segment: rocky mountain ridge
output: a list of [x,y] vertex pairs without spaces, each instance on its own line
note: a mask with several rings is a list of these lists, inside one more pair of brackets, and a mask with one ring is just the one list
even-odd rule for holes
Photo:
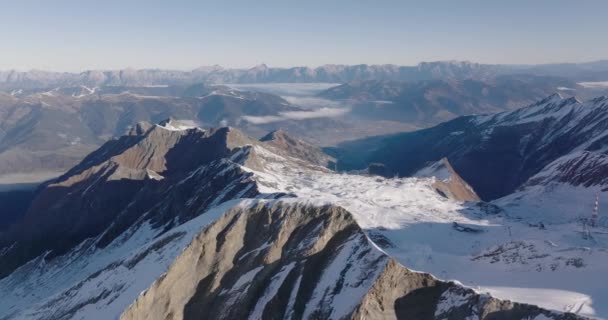
[[[508,223],[488,213],[488,209],[438,193],[432,178],[386,179],[378,177],[334,173],[310,159],[329,161],[330,157],[318,158],[318,149],[305,150],[309,145],[278,131],[260,142],[232,128],[204,130],[172,120],[157,125],[141,123],[121,138],[108,142],[63,176],[49,183],[39,194],[32,208],[17,231],[37,220],[33,217],[50,216],[64,222],[74,231],[85,225],[88,233],[54,234],[55,241],[34,246],[19,238],[20,232],[3,234],[0,259],[11,262],[8,267],[4,263],[0,283],[0,317],[7,319],[64,319],[95,318],[101,315],[127,319],[150,318],[195,318],[206,315],[228,318],[233,316],[257,318],[355,318],[384,317],[402,319],[414,314],[422,318],[464,319],[472,316],[487,319],[581,319],[577,315],[561,312],[575,309],[551,305],[556,311],[500,300],[429,275],[408,270],[404,263],[425,269],[434,263],[423,251],[406,251],[419,245],[414,239],[433,245],[440,266],[456,266],[455,273],[463,262],[471,263],[462,249],[470,246],[472,234],[454,230],[452,222],[485,230],[473,237],[500,238],[501,231],[491,228],[495,223]],[[488,271],[492,268],[481,261],[470,266]],[[447,263],[440,262],[453,254],[458,259]],[[441,242],[442,235],[451,234],[451,241]],[[585,302],[578,312],[590,313]],[[593,266],[600,265],[594,260],[587,260]]]
[[418,319],[464,319],[472,316],[481,319],[519,319],[541,317],[552,319],[577,319],[573,314],[561,315],[532,306],[496,300],[455,284],[440,281],[428,274],[413,272],[388,257],[370,242],[349,213],[341,208],[332,206],[312,207],[278,202],[255,204],[247,210],[242,209],[228,213],[200,233],[175,261],[164,276],[157,281],[122,315],[120,319],[193,319],[203,317],[216,319],[402,319],[414,317]]
[[[0,243],[12,249],[2,255],[11,263],[2,264],[0,275],[4,276],[23,263],[46,251],[49,257],[63,254],[85,239],[102,236],[96,245],[103,247],[139,220],[143,213],[157,225],[187,221],[197,214],[183,207],[179,201],[190,194],[197,194],[196,209],[201,210],[236,196],[243,197],[256,196],[258,192],[248,173],[238,168],[235,162],[256,169],[256,158],[250,146],[260,143],[274,150],[279,146],[274,139],[259,142],[232,128],[222,128],[206,130],[184,126],[175,121],[167,121],[160,125],[141,123],[128,135],[108,142],[85,158],[82,162],[61,176],[45,184],[37,193],[21,221],[0,236]],[[311,146],[304,152],[303,142],[290,138],[291,142],[298,145],[299,154],[318,154],[318,150]],[[290,148],[283,143],[282,153],[290,156]],[[161,208],[157,208],[159,196],[163,201]],[[314,165],[320,165],[329,157],[317,161]]]

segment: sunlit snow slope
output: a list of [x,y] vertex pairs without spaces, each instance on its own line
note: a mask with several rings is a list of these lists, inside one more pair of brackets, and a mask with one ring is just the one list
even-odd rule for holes
[[[286,164],[285,158],[266,162],[270,169],[263,172],[254,172],[265,192],[290,191],[305,201],[336,204],[346,208],[373,239],[390,255],[409,268],[432,273],[439,278],[457,280],[482,292],[489,292],[498,297],[535,304],[551,309],[604,317],[608,317],[608,294],[602,279],[608,272],[608,232],[598,233],[594,243],[584,240],[580,235],[581,226],[575,221],[559,224],[543,223],[537,216],[511,217],[509,211],[489,203],[465,203],[442,197],[433,186],[435,179],[419,178],[388,179],[377,177],[298,170]],[[269,158],[277,156],[259,151]]]

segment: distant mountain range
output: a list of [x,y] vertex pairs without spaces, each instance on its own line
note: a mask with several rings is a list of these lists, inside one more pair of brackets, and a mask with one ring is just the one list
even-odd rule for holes
[[249,69],[230,69],[219,66],[203,67],[188,71],[153,69],[134,70],[136,69],[86,71],[79,73],[51,72],[34,70],[25,72],[15,71],[0,71],[0,89],[4,90],[34,88],[71,87],[83,85],[91,87],[98,86],[148,86],[193,84],[198,82],[219,83],[255,83],[316,82],[343,83],[358,80],[384,80],[415,81],[437,79],[487,79],[506,74],[527,74],[556,76],[570,78],[577,81],[599,81],[608,79],[608,60],[594,62],[539,65],[496,65],[457,61],[424,62],[414,66],[380,65],[326,65],[315,68],[306,67],[274,68],[262,64]]
[[[557,91],[568,96],[576,95],[584,97],[607,90],[600,88],[588,88],[565,78],[550,76],[516,75],[502,75],[482,80],[467,79],[459,80],[454,78],[414,81],[380,80],[351,81],[320,92],[317,96],[307,96],[291,99],[264,92],[237,90],[227,86],[206,83],[134,86],[90,86],[82,85],[47,88],[22,88],[0,93],[0,176],[15,173],[45,171],[54,172],[67,170],[88,153],[109,139],[120,135],[140,121],[158,122],[166,118],[194,120],[198,125],[212,127],[230,125],[241,129],[252,136],[261,137],[270,131],[284,128],[308,141],[318,145],[329,146],[348,140],[425,128],[464,115],[493,113],[510,110],[529,104]],[[479,65],[450,63],[452,68],[476,70]],[[314,100],[314,106],[306,105],[307,98]]]
[[259,138],[275,128],[285,127],[311,140],[320,137],[323,131],[339,128],[352,132],[355,126],[318,115],[305,108],[292,104],[278,96],[260,92],[239,91],[223,86],[197,84],[189,86],[157,87],[71,87],[52,90],[26,90],[12,95],[0,93],[0,176],[17,172],[60,171],[67,170],[90,152],[109,139],[119,136],[141,121],[157,122],[170,117],[177,119],[187,119],[201,126],[213,127],[230,125],[238,127]]
[[570,89],[563,94],[572,95],[587,95],[586,89],[572,81],[564,78],[546,76],[518,75],[502,75],[491,79],[481,80],[468,79],[464,80],[448,79],[426,80],[413,82],[409,81],[397,81],[377,80],[355,81],[331,88],[319,93],[319,97],[340,101],[346,101],[355,105],[352,109],[353,114],[363,118],[374,119],[396,120],[411,123],[422,127],[437,124],[463,115],[484,114],[516,109],[539,100],[564,88]]

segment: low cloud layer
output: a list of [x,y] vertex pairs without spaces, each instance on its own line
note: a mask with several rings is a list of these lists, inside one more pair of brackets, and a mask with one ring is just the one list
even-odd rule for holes
[[340,85],[335,83],[267,83],[265,84],[225,84],[228,86],[241,90],[265,92],[282,96],[313,96],[322,91],[335,86]]
[[580,85],[586,88],[590,88],[594,89],[601,88],[608,88],[608,81],[599,81],[595,82],[583,82],[577,83]]
[[307,109],[335,108],[343,108],[348,106],[342,101],[334,101],[322,98],[314,97],[292,96],[281,96],[290,103]]
[[266,116],[243,116],[242,118],[243,120],[253,124],[264,124],[283,121],[290,120],[301,120],[319,118],[337,117],[348,113],[351,109],[343,108],[328,108],[326,107],[315,110],[307,111],[295,111],[283,112],[278,115]]
[[289,111],[281,112],[277,115],[257,116],[242,116],[241,119],[249,123],[258,125],[291,120],[302,120],[320,118],[338,117],[348,113],[351,109],[346,103],[315,97],[316,94],[326,89],[337,85],[338,84],[320,83],[306,83],[302,84],[282,83],[275,83],[273,84],[235,84],[228,85],[241,90],[249,90],[265,92],[279,95],[291,104],[307,110]]

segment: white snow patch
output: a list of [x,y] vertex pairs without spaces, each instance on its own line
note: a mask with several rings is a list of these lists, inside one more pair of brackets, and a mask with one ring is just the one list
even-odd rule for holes
[[452,290],[446,290],[441,296],[435,312],[435,317],[439,316],[449,311],[454,308],[457,308],[467,303],[471,297],[472,297],[473,293],[469,292],[463,295],[459,293]]
[[261,271],[264,267],[265,266],[262,266],[255,268],[242,275],[233,286],[233,290],[236,289],[240,289],[251,282],[260,270]]
[[592,299],[587,295],[563,290],[553,289],[531,288],[503,287],[485,287],[484,290],[497,298],[506,299],[511,299],[517,301],[540,301],[545,308],[563,312],[569,312],[587,315],[592,315],[596,312],[591,306]]
[[156,172],[152,170],[148,169],[146,169],[147,174],[148,178],[159,181],[164,179],[164,177]]
[[199,126],[195,121],[191,120],[172,120],[163,125],[156,125],[164,129],[172,131],[180,131],[198,128]]
[[452,175],[444,163],[443,160],[439,160],[413,174],[414,177],[419,177],[423,178],[434,177],[445,182],[449,181]]
[[274,297],[275,297],[281,285],[284,281],[287,276],[295,266],[295,262],[291,262],[291,263],[283,267],[277,274],[272,277],[271,282],[266,289],[263,295],[257,302],[253,312],[249,315],[249,319],[257,320],[258,319],[262,319],[262,314],[264,309],[269,301]]
[[324,118],[339,117],[351,111],[347,108],[332,108],[324,107],[315,110],[307,111],[293,111],[281,112],[277,115],[261,116],[243,116],[242,119],[250,123],[255,124],[263,124],[282,121],[293,120],[302,120],[320,118]]
[[601,88],[608,88],[608,81],[596,81],[594,82],[579,82],[578,84],[586,88],[594,88],[592,89]]

